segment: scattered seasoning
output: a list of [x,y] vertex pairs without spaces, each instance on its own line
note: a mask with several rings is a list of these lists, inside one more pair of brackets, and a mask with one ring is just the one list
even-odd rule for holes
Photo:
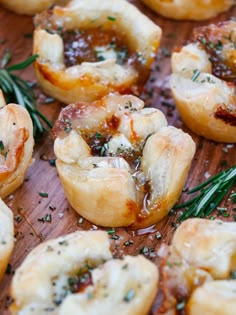
[[6,271],[6,274],[10,275],[11,273],[12,275],[12,265],[9,263],[8,263]]
[[140,251],[141,254],[147,255],[149,252],[149,250],[147,246],[144,246]]
[[134,289],[130,289],[125,296],[123,300],[126,302],[130,302],[135,296],[135,290]]
[[24,36],[24,38],[32,38],[33,36],[33,34],[31,33],[25,33]]
[[51,166],[55,167],[56,163],[55,164],[56,159],[49,159],[48,161],[50,165]]
[[116,18],[112,16],[108,16],[107,19],[111,21],[115,21],[116,19]]
[[134,244],[134,241],[133,240],[129,240],[123,243],[125,244],[122,245],[126,246],[129,246]]
[[45,104],[49,104],[54,102],[56,100],[52,97],[47,97],[45,100]]
[[103,138],[102,134],[98,132],[96,132],[95,135],[94,135],[96,139],[100,139]]
[[192,81],[195,82],[199,76],[200,75],[200,71],[198,69],[194,69],[196,70],[193,70],[193,74],[191,78]]
[[68,246],[69,245],[67,240],[61,240],[63,241],[59,241],[58,244],[61,245]]
[[94,294],[90,292],[87,294],[87,299],[89,300],[93,298],[94,296]]
[[39,196],[40,196],[44,198],[48,198],[48,193],[44,192],[39,192]]
[[3,141],[1,139],[0,142],[0,151],[4,151],[5,146],[4,145]]
[[15,221],[18,223],[20,223],[22,220],[22,216],[18,214],[14,216]]
[[51,223],[52,222],[52,218],[51,214],[46,214],[45,217],[45,222],[47,222]]
[[82,217],[78,220],[78,224],[82,224],[84,220]]
[[230,273],[230,278],[232,279],[236,279],[236,270],[232,270]]
[[156,232],[155,236],[157,240],[161,240],[162,238],[162,236],[160,232],[158,232],[160,231]]
[[44,223],[46,222],[51,223],[52,222],[52,218],[51,214],[46,214],[44,217],[38,218],[38,221]]
[[107,233],[110,235],[115,233],[115,229],[113,228],[114,229],[107,230]]
[[161,50],[162,55],[166,58],[170,57],[171,55],[171,53],[169,49],[165,47],[164,46]]
[[176,305],[176,310],[182,310],[185,306],[185,301],[184,300],[180,302]]
[[123,271],[124,270],[127,270],[128,268],[128,263],[126,263],[126,264],[122,266]]
[[111,237],[111,239],[116,240],[117,240],[121,237],[119,235],[115,234],[114,233]]
[[52,211],[56,210],[56,206],[49,206],[49,209]]

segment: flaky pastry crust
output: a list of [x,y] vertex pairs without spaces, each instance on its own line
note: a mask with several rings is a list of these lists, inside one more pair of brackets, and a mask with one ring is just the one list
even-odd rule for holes
[[47,9],[48,8],[52,5],[55,4],[61,4],[61,5],[65,4],[70,1],[68,0],[31,0],[27,1],[19,0],[0,0],[0,4],[7,8],[8,9],[14,11],[15,13],[29,15],[33,15]]
[[234,45],[236,37],[236,21],[229,21],[216,25],[212,25],[195,30],[194,37],[194,42],[185,46],[178,52],[173,53],[172,60],[171,90],[181,117],[186,125],[197,134],[209,139],[220,142],[236,143],[236,99],[235,94],[236,72],[236,55]]
[[1,280],[6,270],[11,254],[13,250],[14,242],[14,231],[13,216],[12,212],[0,198],[0,280]]
[[152,108],[144,108],[144,103],[136,97],[128,95],[111,94],[93,103],[79,103],[68,106],[62,111],[53,129],[55,137],[54,149],[57,159],[56,164],[59,176],[67,198],[72,207],[85,218],[96,224],[104,226],[127,226],[132,224],[133,228],[145,227],[153,224],[162,219],[176,202],[182,190],[195,150],[195,144],[189,135],[174,127],[167,127],[165,116],[159,110]]
[[[0,197],[3,198],[8,195],[21,185],[24,180],[27,169],[31,163],[34,143],[32,122],[28,112],[22,106],[15,104],[9,104],[5,106],[0,107],[0,183]],[[4,105],[4,100],[3,95],[0,95],[0,103]]]
[[205,219],[196,219],[189,219],[182,223],[175,233],[172,242],[170,246],[162,245],[159,254],[161,261],[162,290],[164,294],[162,312],[157,312],[157,314],[177,314],[178,304],[185,301],[186,306],[181,306],[185,310],[187,315],[206,314],[212,315],[219,314],[226,315],[230,314],[229,310],[235,305],[236,295],[235,291],[236,281],[230,279],[236,267],[236,222],[223,222],[219,220],[214,221]]
[[203,0],[190,0],[192,1],[186,0],[142,0],[145,4],[158,13],[164,16],[172,19],[181,20],[203,20],[207,19],[212,18],[225,11],[235,4],[234,0],[211,0],[207,1]]
[[[44,13],[36,18],[35,22],[38,26],[34,33],[34,53],[40,55],[35,64],[35,69],[38,80],[45,92],[67,104],[79,101],[93,101],[111,92],[119,91],[123,93],[131,90],[137,92],[147,78],[151,66],[159,45],[161,34],[161,29],[145,16],[134,6],[128,2],[123,0],[112,1],[108,0],[101,1],[95,0],[73,0],[64,8],[56,6],[48,13]],[[73,64],[66,65],[65,53],[66,41],[62,39],[69,36],[73,33],[77,36],[77,40],[72,41],[68,55],[74,60]],[[96,45],[100,32],[104,32],[103,41],[108,32],[113,32],[109,42],[100,42]],[[82,60],[75,57],[76,53],[81,54],[80,49],[81,41],[83,41],[82,48],[86,50],[88,55],[95,54],[93,57],[83,56]],[[117,46],[116,38],[119,34],[123,41],[121,47]],[[90,32],[96,33],[95,40],[89,41]]]
[[131,257],[127,256],[123,259],[113,259],[110,249],[109,237],[105,231],[78,231],[41,244],[32,250],[15,273],[11,287],[11,292],[14,302],[11,306],[11,314],[32,315],[45,315],[49,312],[54,315],[93,314],[106,314],[143,315],[148,314],[157,292],[158,280],[158,271],[155,265],[142,256]]

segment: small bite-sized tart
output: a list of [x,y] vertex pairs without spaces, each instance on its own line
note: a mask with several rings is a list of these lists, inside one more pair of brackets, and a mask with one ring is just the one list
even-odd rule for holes
[[161,259],[161,268],[163,300],[161,310],[158,314],[179,314],[178,310],[186,311],[183,314],[192,315],[202,314],[213,315],[231,315],[236,306],[236,282],[235,278],[236,264],[236,222],[225,222],[218,220],[212,221],[212,220],[193,218],[195,219],[189,219],[182,223],[175,233],[172,242],[170,246],[163,244],[158,252]]
[[6,8],[15,12],[16,13],[20,14],[33,15],[47,9],[52,5],[54,4],[58,4],[62,5],[67,3],[70,1],[68,0],[27,0],[29,1],[21,0],[0,0],[0,5],[2,5]]
[[131,225],[136,228],[148,226],[156,223],[162,219],[176,202],[182,191],[195,150],[195,145],[191,137],[181,130],[174,127],[167,126],[166,118],[162,112],[154,108],[144,108],[143,100],[131,95],[110,94],[92,103],[81,102],[67,106],[61,112],[54,126],[53,131],[55,137],[54,150],[57,158],[56,165],[61,182],[68,200],[72,207],[81,215],[95,224],[106,226],[127,226]]
[[11,286],[11,296],[14,302],[11,306],[12,315],[79,315],[113,314],[118,315],[148,315],[158,289],[158,270],[156,266],[141,255],[136,257],[126,256],[122,259],[113,259],[108,235],[105,231],[78,231],[61,237],[44,242],[32,250],[15,273]]
[[10,104],[6,105],[1,91],[0,92],[0,198],[3,198],[11,193],[23,183],[27,169],[31,163],[34,143],[33,134],[33,128],[31,119],[26,109],[19,105],[15,104]]
[[140,0],[156,12],[164,16],[172,19],[181,20],[203,20],[207,19],[212,18],[223,12],[227,10],[235,4],[235,0],[175,0]]
[[236,51],[235,47],[236,39],[236,23],[234,20],[202,27],[196,28],[193,33],[192,42],[185,46],[178,52],[173,53],[171,63],[172,61],[171,90],[181,117],[184,122],[191,130],[199,135],[212,140],[220,142],[236,143],[236,98],[235,94],[236,74]]
[[65,7],[55,6],[50,10],[39,15],[35,18],[34,45],[34,53],[40,55],[35,63],[35,69],[38,80],[44,91],[50,95],[67,104],[79,101],[93,101],[111,92],[118,92],[123,93],[129,91],[136,93],[140,91],[149,75],[150,68],[156,54],[159,45],[161,34],[161,29],[129,2],[124,0],[113,1],[109,0],[73,0]]
[[12,212],[0,198],[0,280],[1,280],[6,270],[11,254],[13,250],[14,242],[14,231],[13,216]]

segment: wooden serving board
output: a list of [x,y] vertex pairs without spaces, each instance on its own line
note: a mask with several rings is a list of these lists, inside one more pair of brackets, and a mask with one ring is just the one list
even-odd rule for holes
[[[7,308],[10,302],[9,295],[9,287],[14,270],[18,267],[29,251],[41,242],[48,239],[77,230],[94,230],[99,228],[81,218],[68,204],[59,181],[55,167],[50,164],[50,160],[55,158],[53,151],[53,142],[50,133],[46,133],[35,145],[33,162],[27,173],[27,178],[23,185],[9,197],[5,198],[5,201],[15,214],[15,246],[11,261],[12,271],[4,277],[0,285],[0,314],[9,315]],[[154,13],[150,10],[136,1],[131,1],[136,5],[157,24],[163,29],[163,36],[161,46],[149,80],[145,87],[145,92],[142,96],[147,104],[161,109],[166,115],[169,123],[190,133],[197,145],[196,155],[191,168],[187,182],[186,187],[191,188],[206,180],[207,175],[213,175],[225,168],[236,165],[236,145],[227,145],[206,140],[191,133],[182,123],[168,89],[168,82],[170,71],[170,53],[175,47],[184,43],[189,37],[193,28],[199,25],[203,25],[213,22],[225,20],[236,15],[236,7],[214,19],[203,22],[178,22],[163,18]],[[112,241],[115,255],[129,254],[134,255],[142,253],[153,262],[158,263],[156,253],[161,241],[169,243],[176,227],[176,214],[174,213],[155,227],[141,231],[133,231],[123,228],[116,228],[114,233],[110,234],[111,238],[119,238]],[[32,49],[32,39],[33,25],[31,17],[17,15],[0,8],[0,59],[8,48],[13,54],[12,64],[22,61],[31,55]],[[38,100],[40,109],[53,123],[63,105],[56,101],[50,104],[45,103],[46,98],[40,90]],[[33,68],[31,67],[21,73],[22,77],[28,80],[35,80]],[[234,221],[232,209],[233,205],[226,201],[221,206],[228,206],[230,217],[220,217],[222,220]],[[41,218],[44,218],[48,213],[51,217],[51,222],[42,222]],[[47,192],[48,198],[40,197],[39,192]],[[156,232],[160,232],[162,236],[161,240],[157,237]],[[185,201],[187,195],[183,194],[181,201]]]

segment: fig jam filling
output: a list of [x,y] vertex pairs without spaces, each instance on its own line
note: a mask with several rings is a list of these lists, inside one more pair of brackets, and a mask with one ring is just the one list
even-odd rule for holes
[[138,79],[138,85],[143,85],[146,81],[149,75],[149,71],[146,70],[146,60],[141,53],[132,51],[124,41],[124,36],[113,30],[105,30],[101,28],[96,28],[92,29],[77,30],[77,29],[69,31],[63,30],[60,34],[64,43],[64,61],[67,68],[85,62],[98,62],[111,59],[115,59],[117,64],[122,65],[130,65],[134,67],[138,73],[142,73]]
[[131,54],[128,48],[125,44],[121,36],[112,30],[105,30],[98,28],[94,28],[96,29],[80,30],[76,29],[72,31],[64,31],[62,34],[64,45],[64,60],[67,67],[73,66],[80,63],[85,62],[97,62],[115,58],[118,64],[123,64],[127,62]]
[[216,24],[212,24],[208,26],[200,27],[196,28],[193,33],[193,40],[199,43],[209,55],[209,59],[212,64],[212,73],[219,78],[224,80],[230,82],[236,83],[236,72],[235,55],[236,45],[235,36],[235,32],[236,22],[232,21],[224,22]]

